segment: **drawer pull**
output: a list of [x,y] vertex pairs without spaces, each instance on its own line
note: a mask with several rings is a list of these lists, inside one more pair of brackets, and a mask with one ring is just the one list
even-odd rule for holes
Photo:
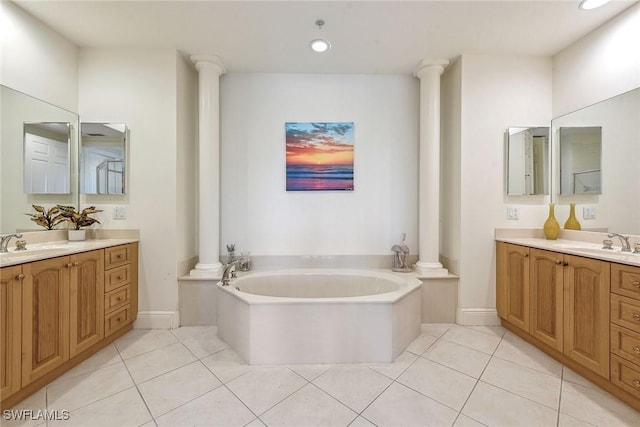
[[122,259],[123,257],[123,255],[122,254],[118,254],[116,257],[119,259]]
[[121,276],[117,276],[117,280],[121,280],[124,278]]
[[528,257],[529,255],[530,254],[527,253],[523,254],[523,257]]
[[632,319],[639,320],[640,320],[640,313],[634,313],[632,317],[634,318]]
[[640,354],[640,347],[636,346],[637,347],[633,347],[633,352],[637,354]]
[[15,279],[18,280],[22,280],[26,277],[25,276],[24,274],[19,274],[15,276]]
[[67,263],[66,266],[68,268],[70,268],[74,265],[71,263]]
[[[116,299],[119,301],[120,301],[124,298],[121,296],[120,296]],[[637,350],[640,352],[640,349]]]
[[[119,317],[115,320],[118,322],[122,321],[121,320],[121,318]],[[640,385],[640,382],[639,383]]]
[[634,286],[640,288],[640,281],[634,281],[633,284]]
[[640,380],[637,380],[637,379],[633,381],[633,383],[635,386],[640,388]]
[[556,264],[559,265],[563,264],[562,263],[562,261],[560,260],[556,260]]

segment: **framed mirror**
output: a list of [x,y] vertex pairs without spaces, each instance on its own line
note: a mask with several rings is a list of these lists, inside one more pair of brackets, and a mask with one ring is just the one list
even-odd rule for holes
[[602,128],[597,126],[592,127],[559,127],[559,134],[560,194],[564,195],[581,194],[602,194],[601,180]]
[[70,148],[71,140],[71,124],[67,122],[37,122],[37,123],[24,123],[24,160],[23,164],[24,180],[24,193],[29,194],[71,194]]
[[127,129],[125,124],[119,123],[81,123],[80,172],[80,192],[84,194],[101,194],[118,195],[125,194],[126,172],[126,141]]
[[[57,204],[78,206],[77,165],[78,129],[79,119],[77,114],[0,84],[0,142],[1,146],[0,167],[0,191],[2,195],[2,202],[0,206],[0,232],[5,233],[20,231],[44,230],[34,224],[25,213],[33,211],[32,204],[40,205],[49,208]],[[68,178],[66,184],[69,188],[43,193],[39,191],[25,192],[25,131],[37,133],[36,127],[44,123],[47,136],[57,132],[59,128],[68,135]],[[51,139],[57,140],[57,135]]]
[[507,195],[513,196],[532,195],[549,195],[550,161],[549,127],[509,127],[506,134]]

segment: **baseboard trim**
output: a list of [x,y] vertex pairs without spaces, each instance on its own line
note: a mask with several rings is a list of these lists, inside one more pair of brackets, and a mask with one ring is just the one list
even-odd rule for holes
[[140,311],[137,318],[134,323],[134,329],[177,329],[180,325],[180,318],[179,311]]
[[500,325],[501,323],[497,313],[496,309],[492,309],[472,308],[470,309],[458,308],[456,312],[456,323],[460,325],[488,325],[486,326],[495,325]]

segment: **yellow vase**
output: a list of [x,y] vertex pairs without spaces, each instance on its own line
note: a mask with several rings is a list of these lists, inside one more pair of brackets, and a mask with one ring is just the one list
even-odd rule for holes
[[546,239],[551,240],[556,240],[558,236],[560,230],[560,226],[554,215],[554,204],[550,202],[549,207],[549,216],[545,222],[543,228]]
[[581,226],[575,215],[575,203],[570,203],[570,214],[567,220],[564,225],[564,228],[567,229],[577,230],[581,230]]

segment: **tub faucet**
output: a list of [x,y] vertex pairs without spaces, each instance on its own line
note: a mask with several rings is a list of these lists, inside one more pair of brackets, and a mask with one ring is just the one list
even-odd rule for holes
[[8,251],[8,246],[9,242],[12,237],[19,238],[17,239],[22,238],[22,234],[20,233],[16,233],[18,234],[11,234],[1,235],[0,238],[0,253],[7,253]]
[[609,233],[607,236],[610,238],[615,237],[613,236],[618,237],[621,243],[621,252],[631,252],[631,249],[628,236],[626,237],[617,233]]
[[[224,265],[222,277],[221,282],[222,282],[222,286],[228,286],[230,282],[231,277],[235,277],[235,270],[240,260],[236,260],[228,263]],[[232,269],[233,271],[233,276],[232,273]]]

